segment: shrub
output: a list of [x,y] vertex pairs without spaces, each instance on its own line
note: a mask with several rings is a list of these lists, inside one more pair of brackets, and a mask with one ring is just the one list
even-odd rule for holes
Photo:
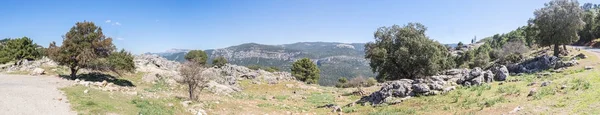
[[216,58],[212,61],[212,64],[218,67],[219,68],[220,68],[226,65],[228,62],[226,58],[222,56],[220,56]]
[[190,51],[186,54],[184,58],[188,61],[194,62],[204,66],[206,64],[208,57],[206,53],[204,51],[200,50],[192,50]]
[[177,83],[178,82],[187,86],[190,100],[194,100],[195,99],[194,92],[195,92],[198,87],[200,91],[201,92],[204,87],[201,87],[207,82],[209,78],[208,77],[210,76],[206,76],[202,75],[202,70],[203,72],[204,68],[196,62],[186,62],[181,66],[179,71],[182,77],[181,79],[177,79]]
[[304,59],[297,60],[297,61],[293,63],[291,70],[293,76],[294,76],[299,80],[307,83],[310,84],[318,83],[318,81],[320,77],[320,71],[316,64],[311,61],[311,60],[307,58],[302,58]]

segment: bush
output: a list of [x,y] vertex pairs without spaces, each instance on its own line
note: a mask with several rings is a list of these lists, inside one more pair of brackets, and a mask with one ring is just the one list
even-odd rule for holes
[[228,62],[226,58],[222,56],[220,56],[216,58],[212,61],[212,64],[218,67],[219,68],[220,68],[226,65]]
[[192,50],[190,51],[186,54],[184,58],[188,61],[194,62],[204,66],[206,64],[208,57],[206,53],[204,51],[200,50]]
[[311,60],[307,58],[302,58],[304,59],[297,60],[297,61],[293,63],[291,70],[293,76],[294,76],[299,80],[307,83],[310,84],[318,83],[318,81],[320,77],[320,71],[316,64],[311,61]]

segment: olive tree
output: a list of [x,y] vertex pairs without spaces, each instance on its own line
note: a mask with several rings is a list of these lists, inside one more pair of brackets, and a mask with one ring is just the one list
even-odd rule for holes
[[376,78],[381,81],[390,80],[394,80],[406,78],[412,79],[435,74],[442,70],[448,69],[454,66],[454,60],[450,56],[448,49],[438,42],[428,38],[425,34],[426,28],[425,26],[419,23],[410,23],[404,26],[394,25],[390,27],[381,27],[374,33],[375,42],[370,42],[365,45],[366,58],[370,61],[370,66],[373,72],[377,73]]
[[584,23],[582,19],[582,10],[577,1],[569,0],[553,0],[545,4],[545,7],[538,9],[534,12],[535,17],[533,20],[534,25],[539,31],[537,38],[538,38],[537,43],[541,46],[549,46],[554,45],[554,56],[559,56],[560,49],[559,48],[560,45],[566,45],[578,41],[579,38],[578,33],[583,27]]

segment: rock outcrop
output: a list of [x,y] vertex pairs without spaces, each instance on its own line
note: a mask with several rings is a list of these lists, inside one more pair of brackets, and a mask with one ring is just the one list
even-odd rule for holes
[[527,60],[518,64],[511,64],[507,66],[507,70],[508,69],[510,73],[530,73],[537,72],[549,69],[557,69],[566,67],[570,67],[578,64],[576,60],[562,61],[557,57],[553,56],[543,55],[529,60]]
[[[253,70],[243,66],[240,66],[228,64],[220,68],[216,67],[211,67],[206,69],[202,71],[202,75],[208,77],[208,82],[203,86],[209,91],[218,94],[223,94],[228,95],[229,93],[241,91],[242,90],[239,85],[239,80],[248,79],[259,82],[264,81],[273,84],[283,81],[296,80],[290,73],[284,72],[269,72],[262,70]],[[177,70],[179,67],[181,65],[177,62],[167,60],[157,55],[149,55],[145,54],[134,57],[134,61],[137,68],[135,69],[139,72],[147,72],[141,79],[146,82],[154,83],[158,80],[167,80],[167,83],[174,84],[176,80],[181,78]]]
[[42,57],[41,59],[35,60],[34,61],[24,60],[19,61],[14,64],[8,64],[4,66],[0,67],[1,70],[2,68],[2,71],[8,71],[6,72],[15,71],[25,71],[32,72],[32,74],[36,75],[40,75],[44,73],[45,72],[40,70],[40,69],[44,70],[40,67],[54,67],[58,66],[57,63],[46,57]]
[[413,96],[422,95],[435,95],[445,93],[455,89],[457,85],[469,86],[476,85],[481,85],[487,83],[493,82],[495,77],[495,73],[490,70],[485,70],[485,71],[480,68],[475,68],[470,70],[468,69],[453,69],[445,71],[440,75],[432,76],[426,78],[413,80],[409,79],[404,79],[392,81],[389,81],[383,84],[381,89],[371,94],[360,99],[357,103],[363,104],[368,102],[374,105],[385,103],[391,104],[400,103],[394,100],[403,100]]

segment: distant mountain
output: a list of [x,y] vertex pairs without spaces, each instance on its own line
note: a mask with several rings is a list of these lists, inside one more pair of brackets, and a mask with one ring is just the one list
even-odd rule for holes
[[155,54],[165,58],[169,60],[182,62],[185,61],[184,56],[191,50],[187,49],[171,49],[164,52],[152,53],[149,52],[144,54]]
[[[209,62],[216,57],[222,56],[228,59],[229,63],[247,66],[251,65],[268,66],[274,66],[279,68],[284,71],[290,71],[291,66],[294,61],[303,58],[309,58],[315,62],[319,67],[321,71],[321,78],[318,84],[329,86],[333,85],[337,82],[338,78],[344,77],[351,78],[358,76],[373,77],[374,75],[371,71],[367,61],[364,57],[364,47],[365,43],[347,43],[325,42],[302,42],[298,43],[277,45],[268,45],[253,43],[248,43],[220,49],[215,49],[205,50],[209,58]],[[180,61],[184,61],[183,57],[187,52],[179,51],[181,52],[157,53],[152,54],[158,54],[170,60]]]

